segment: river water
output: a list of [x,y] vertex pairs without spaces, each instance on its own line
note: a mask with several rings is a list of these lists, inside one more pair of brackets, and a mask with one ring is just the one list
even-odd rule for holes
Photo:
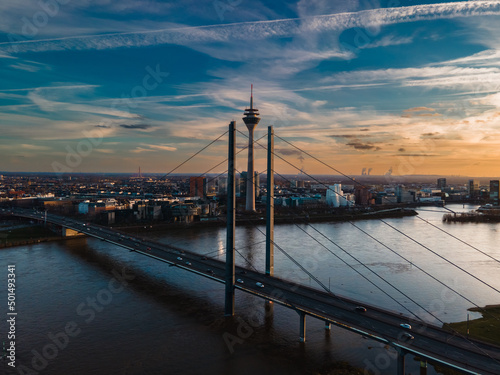
[[[329,335],[324,329],[324,323],[309,317],[307,321],[307,341],[305,345],[298,343],[299,316],[292,310],[276,305],[271,313],[262,300],[242,292],[236,291],[236,313],[239,318],[232,321],[223,318],[224,286],[220,284],[95,239],[88,238],[18,247],[0,250],[0,272],[3,285],[0,289],[1,341],[7,341],[7,265],[14,264],[16,269],[16,370],[10,368],[5,360],[0,365],[9,374],[295,374],[327,374],[333,363],[343,361],[360,368],[382,374],[395,374],[396,362],[392,352],[378,343],[334,327]],[[431,207],[420,210],[419,217],[461,239],[463,243],[416,217],[384,220],[415,240],[410,239],[379,220],[355,222],[359,229],[348,223],[320,223],[309,225],[279,224],[275,229],[275,275],[321,288],[282,253],[281,249],[300,262],[334,293],[410,315],[409,310],[429,322],[438,323],[466,320],[468,307],[500,303],[500,295],[487,284],[500,290],[499,263],[477,250],[500,260],[500,225],[487,223],[443,224],[441,219],[446,210]],[[208,227],[174,230],[153,236],[156,240],[224,259],[225,229]],[[264,269],[265,227],[237,227],[236,233],[237,263],[248,268]],[[410,354],[406,358],[407,373],[418,374],[419,363]],[[403,259],[360,231],[366,232],[408,260]],[[455,211],[469,211],[474,206],[448,206]],[[450,286],[472,302],[466,300],[450,291],[444,284]],[[435,277],[439,282],[424,274],[419,267]],[[456,267],[462,268],[482,281],[477,280]],[[431,366],[428,374],[437,374]],[[471,312],[471,318],[480,316]],[[387,281],[403,293],[388,285]]]

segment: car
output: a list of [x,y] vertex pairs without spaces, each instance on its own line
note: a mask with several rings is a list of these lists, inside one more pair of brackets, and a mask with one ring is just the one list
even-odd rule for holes
[[412,329],[410,328],[412,328],[410,324],[405,323],[401,323],[403,324],[400,324],[400,327],[410,330]]
[[400,335],[401,339],[401,340],[405,341],[412,340],[414,339],[414,335],[413,337],[410,333],[406,332],[403,332],[401,336]]
[[264,288],[264,284],[260,283],[262,282],[258,282],[257,281],[256,286],[263,288]]
[[145,250],[150,251],[151,249],[151,247],[147,247],[147,249]]
[[181,257],[177,257],[177,260],[182,261],[182,258]]
[[243,285],[244,281],[241,279],[237,279],[237,281],[236,279],[237,283],[242,283]]
[[190,262],[186,262],[186,265],[191,266],[192,264]]
[[366,312],[367,310],[365,307],[361,306],[356,306],[355,309],[356,311],[361,312]]
[[211,274],[214,274],[214,271],[211,269],[207,269],[207,272]]
[[205,260],[207,260],[207,258],[208,257],[204,256],[200,259]]

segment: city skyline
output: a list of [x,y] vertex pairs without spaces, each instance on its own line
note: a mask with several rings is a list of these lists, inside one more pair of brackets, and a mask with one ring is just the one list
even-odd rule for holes
[[[368,0],[333,2],[327,0],[270,2],[257,0],[250,5],[243,0],[196,2],[187,0],[182,3],[102,0],[97,7],[88,3],[50,0],[38,2],[22,1],[1,3],[0,40],[1,81],[0,94],[0,170],[35,172],[136,172],[140,165],[144,173],[167,173],[227,130],[229,122],[236,119],[238,131],[246,131],[241,114],[248,104],[249,86],[254,83],[254,98],[262,119],[255,131],[255,140],[266,134],[268,125],[273,125],[276,134],[347,174],[359,175],[364,167],[374,175],[392,174],[465,175],[477,177],[500,175],[497,153],[500,145],[500,46],[500,1],[380,1]],[[227,157],[226,139],[222,139],[176,172],[204,172]],[[276,153],[310,174],[331,173],[325,167],[277,138]],[[255,170],[266,170],[265,150],[255,145]],[[276,170],[280,173],[299,173],[276,157]],[[237,170],[246,170],[244,153],[238,155]],[[238,152],[249,140],[238,135]],[[224,172],[225,165],[212,172]]]

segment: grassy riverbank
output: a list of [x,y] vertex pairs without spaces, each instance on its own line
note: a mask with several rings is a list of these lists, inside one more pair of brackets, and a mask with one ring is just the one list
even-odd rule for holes
[[469,337],[494,344],[500,346],[500,305],[489,305],[482,308],[470,308],[469,311],[480,312],[483,316],[478,319],[470,320],[468,324],[467,321],[447,324],[443,327],[455,330],[467,336],[467,325],[469,328]]

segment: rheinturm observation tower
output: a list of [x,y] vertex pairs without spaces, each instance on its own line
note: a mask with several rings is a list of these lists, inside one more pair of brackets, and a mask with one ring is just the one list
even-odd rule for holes
[[258,109],[253,108],[253,84],[251,87],[250,108],[245,109],[243,120],[247,127],[249,132],[248,157],[247,177],[246,186],[246,211],[255,211],[255,188],[254,165],[254,130],[260,120]]

